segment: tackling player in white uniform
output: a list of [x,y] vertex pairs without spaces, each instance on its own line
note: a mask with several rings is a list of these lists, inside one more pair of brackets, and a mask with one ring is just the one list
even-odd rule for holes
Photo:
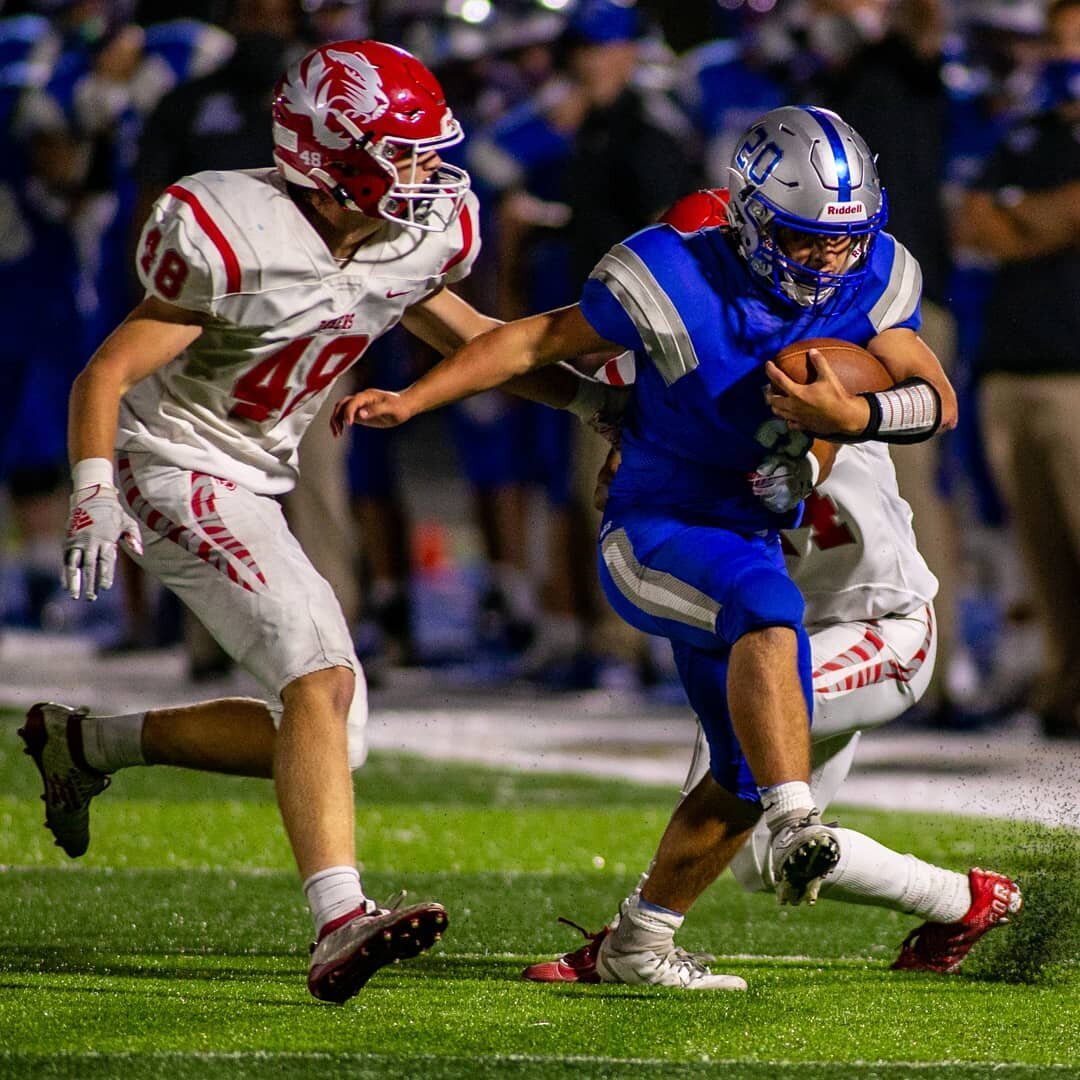
[[260,680],[269,701],[230,699],[109,718],[46,702],[32,707],[20,733],[45,782],[46,823],[65,852],[76,858],[89,846],[88,804],[125,765],[163,764],[274,779],[278,801],[318,935],[307,982],[315,997],[340,1002],[355,994],[380,966],[430,947],[447,924],[446,911],[435,902],[384,911],[364,895],[356,868],[352,769],[365,760],[366,687],[348,627],[329,585],[319,576],[290,532],[277,499],[295,484],[298,443],[338,376],[359,360],[370,342],[399,322],[444,354],[497,323],[445,288],[467,274],[478,252],[477,208],[467,174],[437,156],[463,136],[434,76],[409,53],[377,41],[346,41],[319,47],[292,66],[278,84],[273,107],[275,168],[185,176],[160,196],[145,226],[136,260],[147,295],[93,356],[71,391],[69,436],[74,490],[66,542],[65,575],[71,595],[92,600],[112,583],[118,542],[184,600],[233,658]]
[[[814,474],[779,458],[751,478],[754,491],[778,512],[806,498],[801,526],[782,533],[788,571],[804,596],[813,663],[812,792],[818,808],[826,809],[851,768],[861,731],[893,720],[919,701],[930,681],[937,652],[933,600],[938,584],[916,547],[909,506],[900,495],[888,447],[873,441],[838,447],[818,440],[814,445]],[[890,908],[928,920],[906,938],[894,969],[953,972],[982,933],[1004,922],[1023,905],[1019,888],[1006,876],[976,868],[963,875],[893,851],[854,830],[840,829],[840,863],[821,883],[820,896]],[[523,977],[540,982],[622,982],[709,989],[702,962],[673,944],[684,914],[651,903],[641,895],[651,879],[669,896],[680,878],[714,881],[717,871],[710,869],[709,820],[696,812],[695,789],[708,771],[708,756],[701,728],[680,801],[652,864],[611,923],[576,951],[526,968]],[[729,866],[747,891],[776,890],[768,830],[762,819]],[[683,231],[726,225],[726,191],[698,192],[677,203],[663,218]],[[609,361],[601,377],[619,386],[634,381],[633,353]],[[600,477],[597,498],[601,503],[618,463],[615,450]]]

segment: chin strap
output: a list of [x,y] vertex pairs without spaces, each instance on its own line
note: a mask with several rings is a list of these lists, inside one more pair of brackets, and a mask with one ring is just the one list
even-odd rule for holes
[[912,377],[885,391],[861,393],[870,406],[870,419],[862,434],[852,441],[867,441],[872,440],[898,444],[921,442],[933,436],[941,423],[941,401],[939,393],[933,385],[920,377]]

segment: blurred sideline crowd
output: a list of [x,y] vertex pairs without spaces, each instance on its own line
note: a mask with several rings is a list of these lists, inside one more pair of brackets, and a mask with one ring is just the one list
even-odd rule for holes
[[[68,387],[95,347],[139,298],[132,253],[152,201],[176,178],[204,169],[256,168],[271,164],[270,99],[279,74],[319,42],[370,36],[409,48],[437,73],[467,138],[446,156],[469,170],[483,210],[483,253],[464,289],[478,308],[508,318],[573,302],[590,270],[611,245],[656,219],[677,197],[701,186],[724,186],[735,137],[759,114],[784,103],[816,103],[838,110],[876,151],[891,210],[888,228],[919,258],[924,277],[923,330],[961,396],[961,428],[929,443],[894,448],[893,458],[924,555],[940,581],[938,675],[919,720],[948,727],[997,724],[1028,708],[1050,737],[1080,735],[1080,466],[1080,0],[521,0],[0,0],[0,313],[0,636],[3,626],[90,633],[105,652],[156,648],[185,640],[193,679],[220,675],[229,665],[213,640],[127,561],[113,594],[88,607],[63,596],[58,572],[69,485],[65,432]],[[526,677],[553,688],[651,689],[671,684],[671,659],[608,612],[595,579],[592,489],[606,446],[569,416],[493,391],[449,409],[429,447],[433,468],[402,469],[402,433],[357,428],[338,442],[317,422],[301,449],[301,483],[285,505],[294,531],[341,599],[371,673],[389,679],[397,665],[462,663],[479,680]],[[451,569],[467,588],[467,612],[456,639],[430,630],[447,616],[434,576],[447,571],[437,523],[416,520],[424,489],[451,455],[464,482],[472,542]],[[398,330],[375,345],[342,387],[406,385],[436,357]]]

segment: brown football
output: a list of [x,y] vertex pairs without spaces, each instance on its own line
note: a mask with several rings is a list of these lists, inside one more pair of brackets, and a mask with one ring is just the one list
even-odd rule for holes
[[807,359],[808,349],[817,349],[822,352],[846,390],[853,394],[879,391],[892,387],[893,381],[887,370],[875,356],[860,346],[843,340],[830,338],[804,339],[787,346],[779,352],[773,361],[792,381],[802,384],[813,381],[817,374]]

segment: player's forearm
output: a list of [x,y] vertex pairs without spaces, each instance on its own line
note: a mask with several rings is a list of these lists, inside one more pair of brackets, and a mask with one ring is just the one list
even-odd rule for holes
[[503,328],[498,328],[470,341],[464,346],[438,363],[418,380],[403,391],[401,397],[407,400],[411,415],[432,410],[474,394],[497,387],[516,376],[523,375],[530,369],[523,364],[523,356],[513,349],[512,343],[504,340]]
[[122,388],[111,374],[90,365],[75,379],[69,399],[68,444],[70,462],[73,466],[80,461],[91,458],[103,458],[112,461],[116,439],[119,407]]
[[505,384],[504,389],[518,397],[557,409],[567,409],[578,396],[583,384],[591,384],[595,381],[565,364],[559,363],[532,370],[524,375],[516,376]]
[[918,378],[929,384],[937,394],[939,420],[934,428],[935,432],[952,430],[958,423],[958,404],[955,392],[936,355],[918,335],[907,329],[889,329],[868,342],[868,348],[883,364],[897,385]]
[[574,354],[561,355],[557,346],[553,347],[547,336],[549,322],[547,314],[504,324],[480,335],[437,364],[402,393],[402,398],[407,400],[411,415],[431,410],[480,392],[500,386],[510,380],[528,376],[537,369]]

